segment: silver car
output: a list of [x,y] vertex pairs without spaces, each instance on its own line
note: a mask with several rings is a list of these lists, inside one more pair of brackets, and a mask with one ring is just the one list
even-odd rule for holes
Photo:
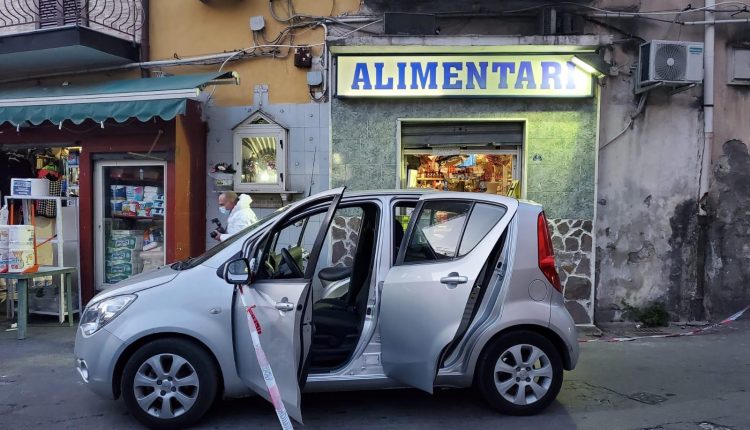
[[121,395],[132,414],[146,426],[163,429],[187,427],[202,417],[218,397],[236,397],[257,394],[271,401],[252,336],[260,341],[288,415],[301,423],[301,391],[367,390],[411,386],[431,393],[435,387],[476,387],[492,408],[506,414],[525,415],[541,411],[555,399],[562,385],[563,371],[575,368],[579,353],[576,328],[564,305],[547,224],[541,205],[490,194],[404,191],[344,193],[342,188],[317,194],[283,208],[200,255],[126,280],[96,296],[85,309],[77,332],[75,354],[77,369],[86,385],[102,396],[117,399]]

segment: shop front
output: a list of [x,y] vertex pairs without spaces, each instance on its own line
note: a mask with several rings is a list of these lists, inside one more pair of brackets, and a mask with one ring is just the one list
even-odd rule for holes
[[568,308],[579,324],[591,323],[594,297],[594,263],[593,222],[595,218],[595,195],[598,128],[598,94],[594,69],[583,59],[594,50],[593,46],[331,46],[335,68],[335,96],[331,103],[332,145],[331,164],[332,186],[345,185],[352,189],[410,188],[502,194],[542,203],[554,229],[553,239]]
[[[130,277],[170,262],[203,253],[205,247],[204,226],[205,220],[205,124],[201,117],[201,105],[195,98],[206,85],[235,79],[230,75],[199,75],[114,81],[71,88],[38,88],[0,92],[0,161],[5,160],[15,167],[2,172],[2,196],[12,202],[16,223],[30,223],[30,211],[35,211],[36,237],[40,265],[77,267],[80,304],[85,304],[96,293]],[[50,194],[61,196],[66,210],[59,213],[39,214],[39,207],[29,206],[8,185],[11,178],[40,178],[52,170],[60,173],[50,178]],[[63,256],[50,252],[49,258],[45,258],[44,246],[57,243],[63,236],[71,238],[72,256],[68,249]],[[64,225],[65,233],[55,230],[56,225]],[[30,311],[39,311],[30,299]],[[55,221],[65,216],[63,224]]]

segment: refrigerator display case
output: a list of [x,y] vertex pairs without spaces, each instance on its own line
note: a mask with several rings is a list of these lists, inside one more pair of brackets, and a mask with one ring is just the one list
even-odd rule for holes
[[96,164],[95,193],[95,276],[97,289],[103,289],[131,277],[165,264],[165,242],[167,201],[166,196],[166,163],[147,161],[101,161]]

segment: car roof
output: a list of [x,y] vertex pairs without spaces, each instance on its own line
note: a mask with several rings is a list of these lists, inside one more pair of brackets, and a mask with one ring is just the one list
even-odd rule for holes
[[346,197],[359,197],[382,196],[408,196],[419,197],[428,193],[434,193],[437,191],[431,190],[400,189],[388,190],[379,189],[381,190],[357,190],[353,191],[345,190],[343,195]]
[[449,199],[456,199],[468,195],[478,195],[482,196],[482,200],[489,200],[501,203],[505,203],[509,200],[517,201],[519,205],[540,206],[539,204],[532,201],[524,200],[519,200],[511,197],[482,193],[455,192],[445,191],[439,191],[428,189],[403,189],[385,190],[382,189],[378,190],[366,190],[344,191],[343,198],[345,200],[367,197],[411,197],[415,199],[427,194],[433,195],[438,194]]

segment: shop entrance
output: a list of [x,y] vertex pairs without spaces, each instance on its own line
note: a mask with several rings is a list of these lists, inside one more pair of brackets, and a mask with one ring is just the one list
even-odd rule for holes
[[402,188],[426,188],[445,191],[483,192],[510,196],[521,198],[521,193],[523,134],[523,122],[487,122],[421,121],[401,124],[401,179],[400,184]]

